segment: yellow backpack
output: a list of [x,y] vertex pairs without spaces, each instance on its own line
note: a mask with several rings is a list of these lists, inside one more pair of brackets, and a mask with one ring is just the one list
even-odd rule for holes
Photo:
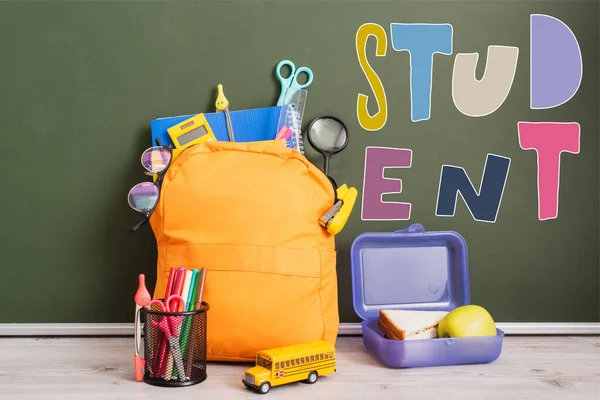
[[335,202],[335,189],[328,177],[297,151],[267,142],[207,142],[187,148],[169,167],[162,182],[160,199],[150,219],[158,248],[157,277],[154,298],[163,298],[171,267],[206,268],[207,274],[203,299],[208,305],[207,359],[217,361],[253,361],[259,350],[323,339],[335,345],[339,325],[335,243],[334,236],[318,224],[319,219]]

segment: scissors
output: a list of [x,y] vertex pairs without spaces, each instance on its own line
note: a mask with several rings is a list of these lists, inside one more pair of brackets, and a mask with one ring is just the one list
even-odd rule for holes
[[[159,322],[153,320],[152,325],[159,328],[165,335],[171,348],[173,358],[177,371],[180,380],[187,380],[183,363],[179,341],[180,327],[185,316],[161,316]],[[163,302],[159,300],[152,300],[149,304],[150,308],[153,304],[157,304],[160,308],[162,312],[178,312],[180,305],[185,304],[185,300],[180,295],[172,295]]]
[[[298,89],[303,89],[307,87],[312,83],[313,77],[312,70],[306,67],[301,67],[297,69],[292,61],[288,60],[281,60],[276,67],[276,75],[282,86],[281,93],[277,103],[278,106],[285,104],[291,94]],[[286,65],[289,66],[291,71],[290,76],[286,78],[282,77],[281,72],[282,67]],[[308,78],[306,83],[302,84],[298,84],[298,77],[303,72],[307,74]]]

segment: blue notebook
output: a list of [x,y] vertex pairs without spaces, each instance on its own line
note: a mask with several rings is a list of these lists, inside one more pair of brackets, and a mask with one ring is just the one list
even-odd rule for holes
[[[272,107],[233,111],[230,112],[232,126],[236,142],[248,142],[269,140],[273,140],[277,133],[278,124],[280,116],[281,106],[276,106]],[[156,138],[158,137],[163,145],[173,144],[168,134],[167,129],[191,117],[196,114],[194,114],[180,116],[159,118],[151,121],[151,125],[152,145],[156,145]],[[226,119],[224,111],[219,113],[203,113],[218,141],[229,141]]]

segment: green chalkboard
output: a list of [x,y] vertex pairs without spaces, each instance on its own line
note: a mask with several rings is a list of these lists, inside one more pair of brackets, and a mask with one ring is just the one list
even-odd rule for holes
[[[155,277],[156,247],[148,225],[135,234],[128,233],[140,217],[126,205],[128,188],[145,179],[138,159],[149,143],[152,118],[213,111],[216,84],[223,83],[232,110],[273,106],[280,92],[273,68],[283,58],[311,68],[315,76],[308,95],[304,122],[327,112],[346,121],[350,136],[348,148],[331,159],[331,176],[360,190],[358,202],[345,230],[337,237],[340,317],[343,322],[358,322],[352,304],[349,248],[356,235],[369,231],[394,231],[419,222],[428,230],[456,230],[468,243],[472,302],[486,306],[498,321],[599,321],[599,73],[598,2],[480,1],[350,1],[204,2],[198,1],[36,2],[0,2],[0,170],[3,176],[0,192],[0,253],[3,265],[0,290],[9,302],[0,314],[0,322],[132,322],[137,273],[146,273],[151,291]],[[368,60],[385,85],[389,111],[385,127],[378,131],[364,131],[357,121],[357,94],[370,95],[369,111],[376,111],[371,89],[359,65],[355,45],[357,28],[368,21],[382,26],[390,39],[390,23],[448,23],[453,25],[453,55],[435,55],[430,119],[411,122],[409,54],[388,47],[385,57],[374,57],[374,42],[368,42]],[[533,111],[529,106],[529,17],[534,13],[551,15],[566,23],[577,37],[583,57],[583,81],[573,99],[558,107]],[[463,115],[452,100],[452,72],[456,53],[479,52],[478,77],[483,75],[488,45],[518,46],[519,57],[512,89],[502,106],[491,115],[477,118]],[[538,220],[536,152],[519,147],[518,121],[578,122],[582,128],[579,154],[562,153],[558,219]],[[459,195],[454,218],[434,215],[442,164],[462,166],[478,188],[488,152],[511,158],[511,165],[496,223],[476,222]],[[385,177],[402,179],[403,193],[384,196],[384,200],[411,202],[412,210],[409,221],[362,221],[361,201],[367,145],[412,149],[412,168],[386,170]],[[309,147],[306,155],[320,166],[320,157]]]

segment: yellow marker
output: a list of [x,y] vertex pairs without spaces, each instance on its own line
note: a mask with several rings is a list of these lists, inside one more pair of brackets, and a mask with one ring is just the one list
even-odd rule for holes
[[218,84],[217,88],[218,92],[217,98],[215,104],[215,106],[218,112],[224,111],[226,115],[226,119],[228,128],[228,134],[230,142],[234,142],[234,136],[231,121],[229,110],[229,103],[223,92],[223,88],[222,84]]
[[212,140],[217,141],[206,119],[203,114],[198,114],[168,129],[167,131],[173,143],[175,148],[173,149],[172,162],[176,159],[181,152],[190,146]]

